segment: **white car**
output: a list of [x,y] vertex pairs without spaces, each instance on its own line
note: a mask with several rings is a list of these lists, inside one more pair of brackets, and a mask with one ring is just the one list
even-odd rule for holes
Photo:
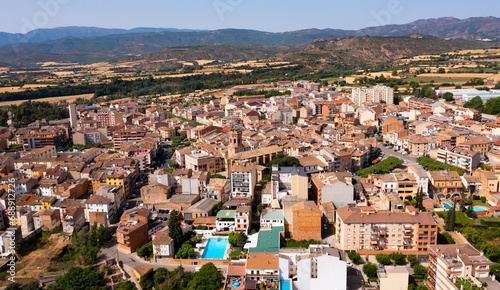
[[404,152],[400,153],[404,156],[409,154],[407,152]]
[[347,260],[347,265],[348,267],[352,267],[353,266],[352,262],[348,261]]

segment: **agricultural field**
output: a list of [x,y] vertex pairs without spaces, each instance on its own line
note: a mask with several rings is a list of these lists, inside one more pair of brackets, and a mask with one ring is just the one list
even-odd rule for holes
[[[45,102],[54,103],[62,101],[66,101],[69,103],[75,102],[74,101],[79,98],[87,99],[91,99],[93,96],[93,94],[83,94],[79,95],[75,95],[59,97],[43,98],[35,100],[38,102]],[[26,100],[20,100],[18,101],[12,101],[0,102],[0,107],[3,106],[18,105],[24,102],[26,102]],[[3,88],[0,88],[0,92],[2,92],[1,89]]]

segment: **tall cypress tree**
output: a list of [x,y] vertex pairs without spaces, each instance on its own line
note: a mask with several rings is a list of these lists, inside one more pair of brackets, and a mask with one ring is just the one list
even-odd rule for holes
[[177,249],[181,245],[182,241],[182,234],[181,223],[179,217],[179,215],[177,211],[173,210],[170,215],[169,224],[168,223],[169,229],[169,235],[174,241],[174,243]]
[[456,199],[453,204],[453,206],[448,212],[448,227],[450,231],[454,231],[456,216],[455,210],[456,206]]

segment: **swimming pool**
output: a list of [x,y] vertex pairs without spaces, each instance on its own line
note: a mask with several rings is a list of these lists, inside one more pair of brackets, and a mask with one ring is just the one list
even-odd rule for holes
[[452,208],[452,207],[453,206],[448,203],[443,202],[442,204],[445,209],[448,210]]
[[228,238],[210,238],[208,242],[202,255],[202,258],[211,259],[222,259],[224,256],[227,246],[228,242]]
[[474,212],[488,211],[488,208],[483,206],[473,206],[473,208],[472,208]]
[[288,280],[284,280],[280,281],[280,290],[291,290],[291,286],[290,283],[292,283]]

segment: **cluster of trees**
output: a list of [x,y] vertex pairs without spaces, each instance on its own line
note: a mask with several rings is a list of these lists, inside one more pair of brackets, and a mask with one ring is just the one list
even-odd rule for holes
[[13,120],[15,125],[19,127],[25,126],[37,120],[45,119],[50,120],[56,120],[60,119],[69,118],[69,112],[64,102],[59,104],[54,103],[42,102],[36,102],[26,101],[18,105],[14,105],[10,106],[7,110],[0,110],[0,125],[6,126],[9,119],[8,112],[11,111],[15,116]]
[[272,170],[272,166],[276,164],[280,166],[281,167],[296,167],[301,166],[300,162],[297,158],[290,156],[284,156],[283,154],[279,154],[274,158],[270,161],[270,162],[266,164],[266,168],[264,171],[265,175],[266,173],[266,179],[265,177],[264,181],[270,181],[270,175]]
[[464,104],[464,107],[469,108],[475,109],[483,113],[487,114],[496,115],[500,114],[500,97],[488,99],[484,105],[481,97],[477,96]]
[[425,207],[423,205],[423,189],[421,188],[420,187],[415,198],[415,208],[419,209],[421,211],[425,211]]
[[453,101],[453,93],[449,92],[445,92],[447,93],[444,93],[442,97],[444,97],[442,98],[449,102],[452,101]]
[[240,248],[244,246],[247,240],[247,236],[242,232],[230,232],[228,238],[228,242],[234,247],[240,247]]
[[468,241],[481,251],[483,251],[485,256],[489,258],[492,261],[497,263],[500,262],[500,246],[494,241],[500,238],[500,234],[498,226],[491,228],[482,228],[478,229],[474,227],[468,226],[463,229],[462,232]]
[[90,229],[87,227],[82,228],[79,232],[73,235],[71,241],[71,245],[68,246],[68,250],[66,254],[60,257],[58,256],[52,258],[56,261],[65,261],[76,260],[79,264],[84,265],[91,265],[95,263],[99,249],[109,239],[108,232],[108,227],[103,225],[97,226],[95,223]]
[[422,156],[418,158],[417,157],[417,162],[425,168],[432,171],[440,171],[444,170],[455,171],[462,177],[465,172],[465,170],[452,166],[446,163],[442,163],[433,159],[428,156]]
[[392,263],[400,265],[406,263],[406,256],[399,252],[394,252],[389,255],[390,254],[377,254],[375,257],[378,263],[385,265],[388,265]]
[[152,242],[149,242],[136,250],[136,252],[137,256],[145,258],[152,258],[153,256],[153,247]]
[[271,166],[277,164],[281,167],[290,167],[301,166],[300,162],[297,158],[290,156],[285,156],[282,154],[278,154],[276,157],[267,164],[266,163],[266,167],[271,168],[273,167]]
[[[402,79],[389,79],[387,78],[383,75],[379,76],[376,76],[373,78],[364,77],[356,78],[354,82],[362,85],[366,84],[374,86],[374,85],[379,84],[384,84],[387,86],[392,88],[397,91],[401,86],[407,85],[410,84],[406,81]],[[397,70],[393,70],[392,76],[397,75]]]
[[466,86],[485,85],[484,84],[484,80],[481,78],[475,78],[471,79],[464,84]]
[[186,233],[185,236],[182,232],[181,223],[179,216],[179,213],[174,210],[170,213],[169,224],[168,222],[169,231],[169,235],[174,241],[174,246],[177,251],[176,256],[183,258],[189,258],[193,256],[194,252],[194,248],[192,242],[190,241],[193,234],[192,232]]
[[221,286],[222,277],[212,262],[207,264],[203,265],[197,273],[187,272],[180,266],[171,272],[164,268],[160,268],[156,270],[152,269],[141,277],[140,285],[142,289],[169,290],[218,290]]
[[94,267],[80,268],[82,267],[72,267],[65,275],[61,277],[56,279],[55,283],[49,285],[47,289],[73,289],[77,290],[82,289],[97,289],[105,285],[103,285],[104,274]]
[[388,173],[399,166],[405,162],[397,157],[391,156],[386,159],[372,166],[358,171],[357,175],[362,177],[365,178],[369,176],[367,175],[374,174],[379,174]]

